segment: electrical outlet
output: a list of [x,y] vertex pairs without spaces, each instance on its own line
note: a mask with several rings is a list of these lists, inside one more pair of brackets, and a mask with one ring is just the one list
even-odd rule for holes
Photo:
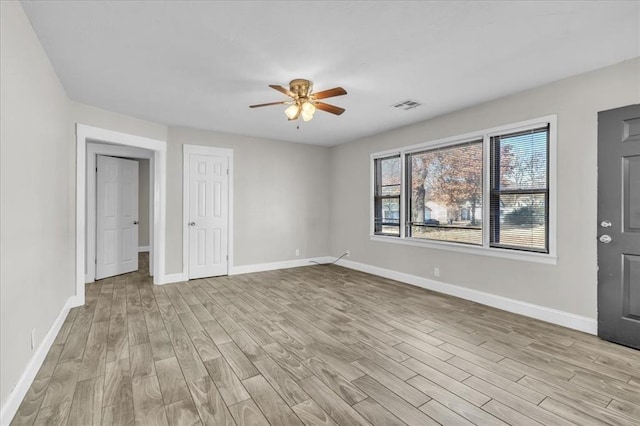
[[350,257],[350,250],[346,250],[346,257]]
[[440,275],[440,271],[438,267],[434,267],[433,274],[435,277],[439,277]]
[[36,330],[34,327],[31,332],[31,350],[33,350],[35,349],[36,335]]
[[299,256],[300,255],[300,251],[301,250],[297,249],[295,251],[295,256]]

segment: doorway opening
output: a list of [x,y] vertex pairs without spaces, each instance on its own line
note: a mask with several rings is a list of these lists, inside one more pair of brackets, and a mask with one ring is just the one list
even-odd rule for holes
[[[154,164],[153,151],[145,149],[92,142],[87,143],[86,210],[85,284],[111,275],[104,275],[109,271],[118,276],[118,265],[123,259],[119,256],[124,243],[129,248],[125,252],[131,251],[127,257],[134,259],[137,270],[137,252],[149,251],[149,275],[153,276],[153,208],[153,187],[154,183],[153,168]],[[111,182],[116,177],[105,178],[107,167],[98,168],[98,161],[110,161],[109,170],[116,171],[128,162],[137,166],[136,191],[132,193],[122,189],[122,183]],[[105,205],[114,202],[119,204],[127,198],[131,202],[135,198],[137,213],[126,224],[122,223],[123,206],[113,206]],[[137,228],[137,234],[127,236],[136,240],[135,247],[132,240],[122,241],[122,230],[130,229]],[[118,208],[109,214],[117,215],[110,218],[101,213],[106,208],[110,210],[116,207]],[[129,273],[132,266],[125,271]],[[106,179],[110,182],[100,182]],[[101,191],[106,193],[98,195]]]
[[[95,170],[95,166],[91,162],[97,155],[88,157],[87,153],[97,145],[107,155],[124,150],[137,150],[138,155],[148,156],[150,164],[150,178],[153,182],[153,190],[149,190],[153,201],[149,209],[152,213],[153,219],[149,234],[150,242],[149,261],[154,284],[163,284],[165,279],[165,244],[166,178],[166,141],[147,138],[85,125],[76,124],[76,132],[77,163],[76,170],[76,297],[79,304],[84,304],[84,289],[85,281],[90,278],[89,273],[91,260],[96,259],[88,256],[89,247],[88,238],[91,227],[95,226],[95,215],[91,218],[86,206],[91,205],[95,206],[95,198],[90,205],[88,198],[87,185],[91,184],[95,189],[95,180],[89,182],[92,175],[95,179],[95,172],[88,174],[87,170]],[[93,277],[95,280],[95,260],[93,265]],[[95,252],[95,243],[92,248]]]

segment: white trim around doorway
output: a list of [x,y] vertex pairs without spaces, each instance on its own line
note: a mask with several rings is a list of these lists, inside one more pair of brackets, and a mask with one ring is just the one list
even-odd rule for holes
[[153,215],[154,219],[153,230],[153,254],[154,258],[153,271],[154,284],[165,283],[165,265],[166,193],[166,164],[167,142],[89,126],[77,123],[76,128],[76,148],[77,152],[76,179],[76,297],[78,304],[85,304],[85,244],[87,219],[85,210],[86,206],[87,164],[87,143],[93,142],[146,149],[152,151],[154,165],[153,170]]

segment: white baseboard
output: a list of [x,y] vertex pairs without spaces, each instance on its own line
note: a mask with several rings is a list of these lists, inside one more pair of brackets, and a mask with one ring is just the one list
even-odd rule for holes
[[293,268],[307,266],[314,266],[313,262],[324,263],[331,262],[334,258],[328,257],[319,257],[315,258],[308,258],[277,262],[257,264],[236,266],[230,267],[229,275],[234,275],[258,272],[282,269]]
[[157,281],[154,276],[154,285],[161,285],[179,282],[188,281],[188,277],[183,273],[176,273],[172,274],[166,274],[159,276]]
[[[288,261],[236,266],[229,266],[229,270],[228,275],[234,275],[273,270],[309,266],[313,266],[314,262],[323,263],[330,262],[335,259],[331,257],[318,257],[316,258],[311,258],[299,259]],[[172,274],[166,274],[157,281],[153,281],[155,285],[161,285],[179,282],[188,281],[189,279],[187,273],[176,273]]]
[[510,312],[526,316],[580,331],[595,335],[597,334],[597,320],[595,319],[566,312],[505,297],[458,286],[374,266],[342,259],[336,264],[352,269],[391,279],[412,285],[461,298]]
[[150,246],[148,245],[146,246],[139,246],[138,248],[138,252],[150,252]]
[[66,302],[58,316],[57,316],[49,330],[29,361],[24,371],[2,407],[0,411],[0,425],[4,426],[8,426],[15,415],[22,401],[26,395],[32,383],[44,361],[48,352],[63,324],[71,308],[82,305],[81,300],[76,296],[72,296]]
[[[85,299],[83,293],[82,297],[75,295],[70,297],[65,305],[69,304],[69,309],[81,306],[85,304]],[[56,334],[57,336],[57,331]]]

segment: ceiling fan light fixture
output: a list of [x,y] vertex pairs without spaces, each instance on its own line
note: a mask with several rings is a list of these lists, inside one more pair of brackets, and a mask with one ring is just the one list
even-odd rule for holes
[[308,101],[305,101],[302,105],[302,112],[312,116],[315,112],[316,108],[314,104]]
[[302,120],[306,122],[311,120],[313,118],[313,114],[312,113],[308,113],[303,110],[302,110],[301,114]]
[[299,109],[298,105],[294,104],[292,105],[290,105],[285,111],[286,116],[291,120],[293,120],[299,113]]
[[304,122],[309,121],[312,119],[316,109],[315,105],[307,100],[302,103],[300,109],[301,107],[301,116]]

